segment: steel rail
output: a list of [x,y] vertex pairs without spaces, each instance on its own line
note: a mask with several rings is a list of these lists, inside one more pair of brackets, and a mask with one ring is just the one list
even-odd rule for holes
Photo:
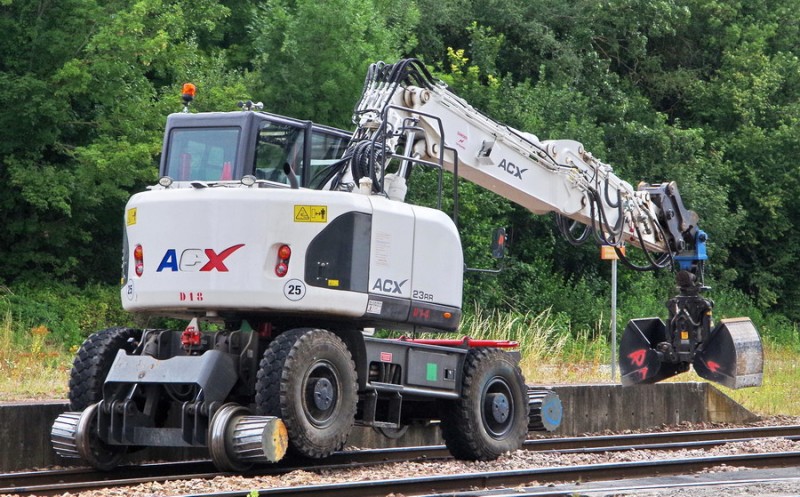
[[[739,486],[795,482],[800,482],[800,477],[788,478],[784,476],[773,477],[736,479],[731,478],[698,482],[660,483],[630,483],[618,480],[613,485],[603,486],[590,486],[583,489],[569,488],[521,487],[492,489],[488,494],[486,490],[480,491],[448,492],[445,497],[573,497],[586,494],[599,495],[617,495],[623,492],[638,492],[647,491],[651,492],[672,489],[697,489],[707,487]],[[420,495],[416,497],[444,497],[442,493],[436,494]]]
[[[208,460],[174,463],[162,463],[122,466],[111,472],[103,472],[82,468],[4,474],[0,475],[0,494],[8,493],[41,495],[92,488],[118,486],[173,479],[210,478],[221,475]],[[525,441],[523,448],[527,450],[546,452],[606,452],[628,450],[670,450],[694,447],[708,447],[731,442],[770,437],[800,439],[800,426],[780,426],[776,427],[741,428],[617,435],[591,437],[550,438]],[[309,471],[327,469],[348,468],[389,462],[449,459],[450,455],[445,446],[422,446],[402,448],[354,450],[340,452],[318,462],[300,461],[288,459],[269,466],[262,466],[244,475],[279,475],[298,469]]]
[[[673,431],[612,435],[569,437],[529,440],[525,443],[526,447],[540,447],[547,450],[561,450],[575,448],[603,447],[628,443],[639,445],[649,444],[722,440],[729,440],[776,437],[793,437],[800,436],[800,425],[787,425],[785,426],[770,426],[681,431]],[[554,445],[551,447],[547,445],[551,440]]]
[[[541,483],[568,481],[599,481],[637,476],[670,475],[688,473],[720,465],[764,468],[795,466],[800,465],[800,452],[780,452],[775,453],[718,456],[675,460],[655,460],[640,462],[608,463],[566,467],[553,467],[522,470],[515,470],[384,480],[362,481],[336,484],[311,485],[253,490],[249,490],[251,495],[262,497],[295,497],[324,495],[328,497],[367,497],[390,494],[419,495],[457,491],[465,489],[480,489],[503,488],[528,484],[533,481]],[[242,490],[233,492],[195,493],[191,497],[241,497]]]

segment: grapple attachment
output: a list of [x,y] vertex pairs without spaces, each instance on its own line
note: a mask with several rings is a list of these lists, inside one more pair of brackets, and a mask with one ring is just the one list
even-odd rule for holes
[[660,318],[644,318],[629,321],[622,336],[619,352],[619,362],[622,386],[627,386],[637,384],[652,384],[688,370],[689,366],[687,363],[671,363],[662,351],[657,350],[658,345],[671,342],[666,326]]
[[698,375],[708,380],[716,382],[733,389],[760,386],[762,382],[763,362],[763,352],[760,337],[752,321],[748,318],[723,319],[710,334],[708,342],[703,349],[697,352],[693,360],[693,366]]
[[763,353],[760,337],[750,318],[723,319],[702,341],[695,341],[693,335],[685,331],[671,332],[660,318],[632,319],[626,327],[620,344],[619,363],[623,386],[654,383],[689,370],[689,357],[698,376],[734,389],[762,385]]

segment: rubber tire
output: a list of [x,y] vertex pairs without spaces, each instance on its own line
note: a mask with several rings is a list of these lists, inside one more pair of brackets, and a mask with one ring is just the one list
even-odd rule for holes
[[[281,334],[271,342],[261,361],[256,382],[256,412],[260,415],[276,416],[282,419],[286,426],[289,438],[289,451],[293,454],[311,458],[323,458],[343,448],[354,424],[357,402],[357,376],[351,354],[341,339],[331,332],[319,329],[294,329]],[[316,378],[323,372],[334,389],[333,404],[323,412],[314,414],[308,407],[312,401],[309,397],[309,376],[314,372]]]
[[[450,452],[457,459],[477,461],[494,460],[504,453],[519,449],[527,437],[528,411],[527,387],[520,369],[511,356],[499,349],[483,348],[470,349],[465,360],[461,397],[456,401],[448,402],[442,408],[441,433]],[[506,394],[510,410],[506,420],[493,428],[487,414],[485,406],[487,394],[501,390]]]
[[[134,342],[141,338],[141,330],[122,327],[114,327],[97,332],[89,336],[80,347],[74,359],[69,381],[70,411],[81,411],[103,399],[103,385],[113,362],[119,350],[124,350],[130,353],[137,346]],[[134,341],[130,341],[132,337]]]

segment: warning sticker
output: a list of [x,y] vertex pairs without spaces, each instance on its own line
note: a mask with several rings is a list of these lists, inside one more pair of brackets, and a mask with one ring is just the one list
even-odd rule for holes
[[137,221],[137,208],[134,207],[127,210],[126,215],[126,222],[127,226],[135,225]]
[[327,215],[328,211],[327,206],[315,205],[294,205],[294,222],[314,222],[323,223],[327,222]]
[[382,301],[373,300],[369,300],[368,303],[366,312],[369,314],[381,314],[382,308]]

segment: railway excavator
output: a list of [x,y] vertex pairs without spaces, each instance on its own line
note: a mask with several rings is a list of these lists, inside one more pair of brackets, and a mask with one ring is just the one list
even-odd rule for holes
[[[553,430],[561,422],[561,403],[552,391],[525,386],[515,342],[461,338],[419,338],[418,332],[457,332],[462,315],[463,252],[454,214],[404,201],[413,174],[422,171],[436,182],[440,208],[445,178],[453,178],[454,197],[460,181],[473,182],[538,214],[554,213],[559,228],[572,244],[593,240],[615,248],[623,262],[637,270],[673,269],[679,293],[667,302],[668,318],[634,319],[628,323],[620,343],[619,363],[623,385],[655,383],[693,368],[702,377],[735,389],[761,384],[763,356],[759,334],[749,318],[714,320],[703,277],[708,235],[698,227],[698,215],[685,207],[675,183],[629,185],[575,140],[544,140],[493,121],[454,94],[415,58],[395,62],[371,64],[353,115],[353,133],[263,111],[261,105],[247,101],[235,112],[188,112],[195,88],[184,86],[184,111],[168,116],[157,184],[129,198],[125,211],[121,305],[130,312],[188,322],[184,329],[109,328],[90,335],[77,352],[69,380],[70,411],[59,415],[50,431],[56,453],[107,470],[117,466],[129,451],[145,447],[205,448],[219,470],[238,471],[290,455],[321,459],[343,448],[354,426],[372,427],[387,436],[399,436],[410,425],[436,423],[451,454],[463,460],[489,460],[520,447],[530,430]],[[637,247],[645,253],[638,263],[625,257],[623,245]],[[377,338],[373,330],[398,330],[402,338]],[[497,232],[493,252],[503,253],[504,233]]]

